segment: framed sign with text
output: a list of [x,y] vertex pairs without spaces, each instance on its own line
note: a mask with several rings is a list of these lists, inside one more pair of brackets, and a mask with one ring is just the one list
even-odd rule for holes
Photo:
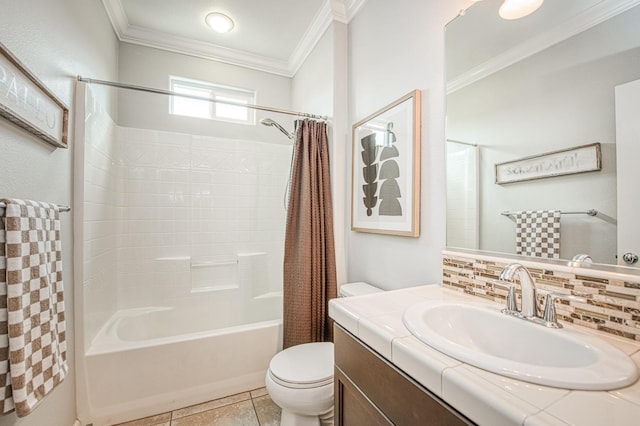
[[46,142],[58,147],[67,148],[68,126],[68,117],[69,111],[65,104],[59,99],[7,49],[4,45],[0,42],[0,116],[21,127]]
[[506,184],[514,182],[525,181],[601,170],[602,166],[600,142],[587,145],[580,146],[523,158],[496,164],[495,168],[496,184]]

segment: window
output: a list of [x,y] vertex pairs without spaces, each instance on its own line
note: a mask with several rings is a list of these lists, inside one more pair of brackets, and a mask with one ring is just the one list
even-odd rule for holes
[[[218,102],[213,102],[176,96],[170,96],[170,114],[247,124],[255,124],[255,111],[244,106]],[[241,88],[220,85],[208,82],[194,80],[178,77],[170,77],[170,84],[171,90],[177,93],[204,98],[214,99],[239,104],[253,104],[255,100],[255,91]]]

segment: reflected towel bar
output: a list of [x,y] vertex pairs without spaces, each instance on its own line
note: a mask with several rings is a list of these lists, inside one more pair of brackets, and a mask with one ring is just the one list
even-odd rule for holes
[[[62,212],[69,212],[71,211],[71,207],[68,206],[58,205],[59,211]],[[5,208],[6,206],[7,205],[3,202],[0,202],[0,208]]]
[[[582,211],[562,211],[559,213],[563,215],[568,214],[585,214],[591,216],[596,216],[598,213],[598,211],[594,209],[588,209],[590,210]],[[505,211],[500,214],[506,216],[510,216],[515,214],[518,212],[513,212]]]

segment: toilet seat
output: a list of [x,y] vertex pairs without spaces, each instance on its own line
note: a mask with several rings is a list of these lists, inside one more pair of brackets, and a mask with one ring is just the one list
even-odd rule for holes
[[333,383],[334,365],[333,343],[327,342],[321,342],[317,343],[311,343],[294,346],[282,351],[272,358],[269,367],[269,375],[275,382],[284,387],[296,389],[305,389],[321,387]]

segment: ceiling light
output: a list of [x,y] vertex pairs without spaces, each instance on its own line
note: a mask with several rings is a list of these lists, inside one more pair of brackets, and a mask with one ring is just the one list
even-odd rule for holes
[[532,13],[539,8],[542,4],[544,0],[505,0],[501,6],[499,10],[499,15],[504,19],[510,20],[515,19],[521,18],[528,15]]
[[234,26],[233,20],[225,14],[215,12],[207,15],[205,18],[206,24],[210,27],[215,31],[219,33],[226,33],[232,30]]

